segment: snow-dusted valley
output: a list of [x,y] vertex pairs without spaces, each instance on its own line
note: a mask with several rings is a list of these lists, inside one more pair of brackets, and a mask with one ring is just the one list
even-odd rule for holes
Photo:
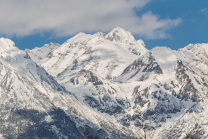
[[[98,32],[93,35],[82,33],[76,35],[61,45],[54,43],[47,44],[42,47],[31,50],[27,49],[23,51],[17,48],[11,40],[4,38],[0,38],[0,138],[19,138],[75,139],[82,139],[86,132],[91,136],[98,136],[102,139],[129,139],[133,137],[140,137],[146,133],[147,138],[162,139],[183,139],[189,134],[201,139],[208,138],[208,63],[208,44],[191,44],[176,51],[166,47],[156,47],[147,51],[145,44],[142,40],[135,40],[131,33],[119,27],[113,29],[108,33]],[[146,132],[143,132],[142,125],[146,126]]]

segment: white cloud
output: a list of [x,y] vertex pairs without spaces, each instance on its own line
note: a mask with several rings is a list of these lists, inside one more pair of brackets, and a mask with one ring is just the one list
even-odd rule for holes
[[85,32],[108,31],[113,28],[118,26],[130,31],[132,33],[152,39],[160,38],[164,38],[168,36],[165,31],[170,28],[176,26],[180,23],[181,19],[161,19],[156,15],[155,15],[150,12],[144,14],[140,17],[136,16],[135,10],[141,10],[151,0],[83,0],[0,0],[0,33],[8,35],[24,36],[38,33],[42,33],[46,31],[51,31],[54,36],[64,36],[73,35],[81,31]]

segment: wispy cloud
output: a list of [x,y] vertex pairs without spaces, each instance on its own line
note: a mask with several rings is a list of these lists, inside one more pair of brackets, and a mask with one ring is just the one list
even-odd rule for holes
[[204,8],[199,11],[201,12],[206,12],[207,10],[207,8]]
[[181,22],[181,18],[175,19],[161,19],[156,15],[150,12],[148,12],[140,16],[136,16],[135,10],[141,10],[151,0],[86,0],[20,0],[0,0],[0,34],[12,35],[19,36],[24,36],[38,33],[42,33],[46,31],[52,32],[52,35],[57,37],[60,36],[64,36],[73,35],[81,31],[85,32],[108,31],[113,28],[118,26],[123,28],[135,34],[146,37],[150,39],[165,38],[169,36],[166,34],[166,30],[176,26]]

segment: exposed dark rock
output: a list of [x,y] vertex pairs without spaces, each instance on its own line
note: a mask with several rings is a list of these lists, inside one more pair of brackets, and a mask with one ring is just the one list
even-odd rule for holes
[[128,126],[126,127],[130,126],[131,116],[132,115],[127,114],[123,116],[122,117],[122,118],[117,121],[123,125],[124,126]]
[[134,95],[138,93],[138,90],[140,86],[136,86],[134,89],[133,94]]
[[26,55],[24,56],[23,57],[27,59],[31,59],[28,53],[26,51]]
[[140,78],[139,81],[144,81],[148,79],[149,77],[149,73],[145,73],[147,74],[143,74]]
[[124,100],[116,98],[117,103],[121,105],[121,106],[125,106]]
[[47,57],[50,58],[54,55],[53,54],[52,51],[48,53]]
[[102,99],[104,102],[111,102],[112,101],[110,96],[106,94],[105,94]]
[[[155,62],[155,58],[153,56],[151,52],[149,52],[149,56],[147,58],[148,58],[147,61],[144,60],[146,57],[143,56],[143,57],[136,60],[130,65],[122,72],[121,77],[125,75],[125,74],[132,73],[134,74],[128,79],[131,79],[133,77],[143,69],[142,72],[154,72],[156,74],[163,74],[162,70],[158,64],[159,63]],[[144,77],[146,78],[143,77],[143,78],[141,76],[140,80],[141,80],[148,78],[148,74]]]
[[85,96],[85,100],[83,100],[93,108],[97,108],[100,109],[100,105],[99,101],[98,101],[94,98],[89,96]]
[[78,65],[78,61],[76,59],[73,61],[73,65],[71,69],[72,70],[76,70]]
[[198,95],[198,91],[194,86],[192,82],[192,81],[188,75],[187,73],[186,75],[186,71],[192,72],[193,74],[195,73],[191,70],[187,68],[189,67],[183,65],[182,61],[178,61],[178,63],[176,71],[176,78],[182,86],[177,95],[177,98],[184,100],[186,100],[190,99],[195,102],[199,99],[200,99],[200,96]]
[[153,57],[151,52],[149,52],[148,62],[146,65],[145,63],[145,67],[142,72],[153,72],[153,70],[155,74],[163,74],[162,70],[158,64],[159,63],[155,62],[155,58]]
[[84,77],[86,77],[88,80],[88,82],[91,82],[95,85],[103,85],[103,83],[97,76],[93,76],[95,75],[90,71],[84,70],[79,71],[85,74]]
[[[97,110],[103,113],[106,113],[110,115],[114,115],[118,114],[125,113],[125,112],[122,107],[117,104],[112,100],[111,99],[109,96],[105,95],[104,96],[101,101],[101,98],[100,101],[99,101],[94,98],[89,96],[85,96],[85,98],[84,102],[91,106],[93,108],[97,108]],[[109,103],[114,103],[110,105],[109,104]]]
[[87,80],[88,81],[84,84],[86,85],[90,82],[94,84],[93,85],[97,86],[98,85],[103,85],[103,82],[95,75],[90,71],[86,70],[82,69],[84,70],[81,70],[79,73],[78,72],[76,76],[71,78],[70,81],[72,83],[75,85],[75,84],[79,84],[79,78],[80,76],[84,76]]

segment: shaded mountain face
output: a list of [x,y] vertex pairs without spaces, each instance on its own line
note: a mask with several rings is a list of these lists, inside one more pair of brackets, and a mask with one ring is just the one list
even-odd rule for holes
[[97,134],[104,138],[122,138],[120,137],[128,138],[132,133],[129,129],[122,129],[122,125],[117,126],[113,123],[81,103],[72,93],[68,91],[62,86],[50,75],[41,67],[31,60],[29,55],[25,52],[17,48],[11,40],[2,38],[0,40],[0,51],[1,55],[0,62],[0,108],[0,136],[7,138],[71,138],[78,139],[82,138],[83,132],[83,127],[87,127],[91,134]]

